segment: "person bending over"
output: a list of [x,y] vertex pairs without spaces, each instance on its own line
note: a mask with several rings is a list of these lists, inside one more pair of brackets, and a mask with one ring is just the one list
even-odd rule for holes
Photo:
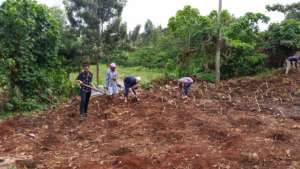
[[297,71],[298,67],[298,61],[300,60],[300,56],[291,56],[287,58],[286,61],[286,75],[288,75],[288,74],[290,70],[290,69],[295,68]]
[[188,98],[188,94],[191,87],[194,81],[193,80],[191,77],[183,77],[178,80],[178,84],[180,92],[184,99]]
[[125,101],[127,104],[128,100],[129,91],[131,88],[132,93],[133,93],[136,100],[138,101],[138,98],[136,92],[137,87],[138,89],[138,84],[141,80],[141,78],[140,77],[128,76],[126,78],[125,76],[124,83],[124,89],[125,87],[124,92]]

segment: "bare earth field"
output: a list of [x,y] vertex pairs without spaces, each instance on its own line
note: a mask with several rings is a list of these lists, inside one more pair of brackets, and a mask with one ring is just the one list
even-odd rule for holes
[[93,98],[90,105],[90,113],[88,118],[80,123],[78,110],[79,100],[75,98],[68,103],[47,111],[38,117],[33,118],[25,117],[16,117],[0,124],[0,167],[5,168],[10,163],[16,163],[17,168],[84,169],[300,169],[300,99],[299,95],[300,83],[300,73],[294,73],[288,77],[283,75],[276,75],[265,77],[236,79],[223,82],[217,86],[203,82],[197,82],[193,87],[190,100],[184,101],[176,97],[176,93],[173,84],[140,93],[140,102],[132,102],[125,104],[119,97],[111,103],[104,97]]

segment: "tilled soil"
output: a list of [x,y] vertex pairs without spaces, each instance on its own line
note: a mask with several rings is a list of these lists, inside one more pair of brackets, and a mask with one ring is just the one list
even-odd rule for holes
[[296,73],[288,77],[281,75],[263,77],[236,79],[223,82],[217,86],[203,82],[197,82],[192,88],[190,100],[183,100],[177,97],[176,91],[171,83],[155,90],[140,92],[140,102],[123,103],[120,98],[116,98],[112,101],[104,97],[97,97],[92,99],[89,109],[89,115],[86,120],[80,121],[78,112],[79,100],[75,98],[68,103],[49,110],[36,118],[22,117],[16,117],[0,124],[0,169],[5,157],[15,157],[18,168],[85,169],[220,169],[300,169],[300,99],[298,91],[300,87],[300,74]]

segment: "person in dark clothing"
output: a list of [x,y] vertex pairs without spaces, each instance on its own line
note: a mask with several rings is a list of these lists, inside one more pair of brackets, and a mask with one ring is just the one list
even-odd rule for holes
[[188,98],[188,94],[191,87],[194,81],[193,80],[191,77],[183,77],[179,79],[178,82],[178,86],[180,87],[178,87],[182,93],[183,99],[184,99]]
[[138,86],[137,86],[138,84],[141,79],[140,77],[128,76],[126,78],[125,76],[124,83],[124,88],[125,88],[124,92],[125,102],[129,101],[128,100],[129,90],[130,88],[132,92],[133,92],[134,96],[136,99],[137,100],[138,100],[136,92],[136,90]]
[[290,69],[295,68],[297,71],[298,65],[298,61],[300,60],[300,56],[291,56],[287,58],[286,61],[286,75],[287,75]]
[[81,99],[80,106],[80,117],[82,118],[87,117],[87,114],[88,106],[91,94],[91,88],[84,85],[86,85],[91,86],[93,75],[89,70],[89,64],[85,63],[84,65],[83,63],[83,71],[79,74],[77,78],[77,82],[79,83],[81,87],[80,92]]

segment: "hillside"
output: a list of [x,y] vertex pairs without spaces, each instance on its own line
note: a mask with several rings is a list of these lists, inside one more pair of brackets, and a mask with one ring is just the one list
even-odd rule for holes
[[280,74],[266,77],[245,78],[226,81],[217,86],[203,82],[197,82],[193,87],[191,100],[184,101],[176,97],[176,92],[172,83],[155,90],[140,92],[141,101],[126,104],[120,99],[116,99],[111,103],[104,97],[93,98],[90,105],[90,113],[87,121],[79,122],[78,109],[79,100],[75,98],[68,103],[49,110],[36,118],[22,117],[16,117],[0,124],[0,168],[16,160],[19,168],[93,169],[215,169],[251,169],[255,168],[264,169],[295,169],[300,167],[300,99],[297,92],[300,87],[300,73],[295,73],[288,77]]

